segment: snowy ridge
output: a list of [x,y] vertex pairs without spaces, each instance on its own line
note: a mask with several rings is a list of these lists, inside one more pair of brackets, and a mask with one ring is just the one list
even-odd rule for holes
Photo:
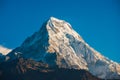
[[9,49],[0,45],[0,53],[4,54],[2,55],[6,55],[11,51],[13,50],[11,49]]
[[[52,17],[41,27],[41,29],[37,32],[32,35],[32,36],[27,38],[20,47],[17,48],[7,55],[10,59],[14,59],[20,57],[20,56],[26,58],[31,58],[37,61],[42,61],[50,65],[51,66],[55,67],[56,65],[61,68],[65,68],[84,69],[89,71],[94,75],[100,78],[104,78],[111,79],[115,78],[116,79],[120,79],[120,65],[117,63],[110,60],[103,56],[98,52],[88,45],[77,32],[74,31],[69,23],[63,20],[60,20],[56,18]],[[18,53],[17,55],[15,54]]]

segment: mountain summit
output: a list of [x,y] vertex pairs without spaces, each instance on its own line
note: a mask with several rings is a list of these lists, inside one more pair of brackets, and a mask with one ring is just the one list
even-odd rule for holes
[[29,37],[24,41],[20,47],[18,47],[11,52],[6,56],[8,61],[13,60],[14,60],[17,58],[24,57],[22,58],[28,59],[32,59],[36,61],[41,61],[48,64],[49,66],[54,67],[58,66],[59,68],[76,69],[84,69],[88,71],[94,75],[100,78],[107,79],[120,79],[120,65],[117,63],[110,60],[103,56],[98,52],[88,45],[77,32],[73,30],[72,26],[67,22],[66,21],[57,19],[58,18],[51,17],[48,21],[44,23],[39,31],[34,33],[33,35]]

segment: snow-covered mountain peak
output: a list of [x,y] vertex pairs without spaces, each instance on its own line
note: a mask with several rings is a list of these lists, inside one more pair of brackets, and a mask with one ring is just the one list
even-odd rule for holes
[[15,49],[10,53],[7,56],[11,59],[19,58],[20,56],[26,58],[31,58],[36,61],[42,61],[48,64],[53,67],[58,66],[59,68],[63,68],[84,69],[89,71],[94,75],[100,78],[107,78],[111,79],[116,78],[116,79],[120,78],[119,73],[120,75],[120,66],[119,64],[108,59],[95,50],[86,43],[79,34],[75,31],[74,30],[69,23],[63,20],[58,19],[53,17],[51,17],[41,28],[38,32],[34,33],[31,37],[29,37],[25,40],[21,46]]
[[54,17],[50,17],[49,21],[50,20],[52,21],[63,22],[63,20],[58,19]]
[[64,29],[68,28],[66,29],[72,29],[70,24],[63,20],[58,19],[54,17],[50,17],[50,19],[49,19],[47,24],[51,27],[58,28],[66,28]]
[[63,20],[58,19],[53,17],[51,17],[48,21],[46,26],[48,31],[48,34],[55,35],[60,37],[60,34],[63,38],[62,34],[63,35],[69,34],[72,35],[76,38],[84,42],[84,41],[80,35],[72,29],[72,26],[67,22]]

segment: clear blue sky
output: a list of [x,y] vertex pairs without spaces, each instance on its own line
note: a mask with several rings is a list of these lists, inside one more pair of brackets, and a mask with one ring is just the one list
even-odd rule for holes
[[43,22],[49,18],[51,16],[66,20],[66,21],[70,22],[73,27],[84,39],[88,44],[100,52],[104,55],[111,59],[120,63],[120,0],[27,0],[0,0],[0,45],[2,45],[9,48],[14,48],[20,45],[25,39],[27,37],[34,33],[34,32],[39,30]]

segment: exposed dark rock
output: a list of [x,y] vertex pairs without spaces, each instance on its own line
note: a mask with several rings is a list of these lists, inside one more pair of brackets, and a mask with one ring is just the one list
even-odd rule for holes
[[37,62],[33,60],[29,59],[25,59],[21,58],[13,61],[7,62],[2,63],[0,66],[0,80],[101,80],[97,78],[92,75],[87,71],[83,70],[68,69],[62,68],[56,68],[58,67],[53,68],[49,67],[50,66],[42,62]]

